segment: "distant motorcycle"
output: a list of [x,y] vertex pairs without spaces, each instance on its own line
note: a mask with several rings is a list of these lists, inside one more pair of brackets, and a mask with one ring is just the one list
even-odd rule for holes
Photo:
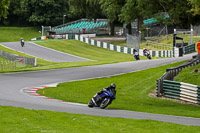
[[23,47],[24,46],[24,42],[21,42],[21,46]]
[[136,60],[140,60],[139,55],[140,54],[136,51],[138,50],[133,49],[133,55]]
[[146,49],[144,50],[143,51],[144,56],[146,56],[150,61],[151,59],[150,51]]
[[108,105],[112,103],[112,101],[116,99],[115,92],[111,90],[107,91],[105,91],[101,94],[99,95],[97,92],[93,97],[90,101],[89,100],[88,107],[100,107],[102,109],[106,108]]
[[23,47],[25,43],[23,38],[22,37],[20,42],[22,47]]

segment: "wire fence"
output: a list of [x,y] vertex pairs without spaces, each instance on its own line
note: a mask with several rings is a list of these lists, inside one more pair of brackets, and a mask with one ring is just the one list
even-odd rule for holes
[[37,61],[36,58],[31,58],[20,56],[13,54],[8,53],[1,50],[0,51],[0,56],[1,56],[12,61],[16,61],[19,60],[25,64],[36,66],[37,65]]
[[200,26],[194,26],[194,36],[200,36]]
[[133,36],[128,34],[127,33],[126,42],[128,48],[140,49],[141,35],[141,34]]
[[173,48],[174,47],[170,44],[161,43],[150,41],[146,41],[146,46],[150,46],[154,48],[166,50],[172,50]]
[[0,71],[2,72],[7,71],[11,71],[16,70],[16,68],[17,66],[15,61],[1,61],[0,64]]

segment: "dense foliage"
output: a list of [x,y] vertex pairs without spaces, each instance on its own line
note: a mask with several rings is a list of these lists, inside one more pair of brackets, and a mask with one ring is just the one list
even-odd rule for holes
[[119,22],[126,23],[128,27],[134,21],[138,21],[138,28],[140,28],[142,24],[144,19],[155,17],[159,17],[158,14],[163,12],[169,14],[170,18],[165,20],[166,22],[162,21],[158,21],[161,23],[168,24],[184,28],[188,28],[191,24],[195,25],[199,24],[200,16],[200,0],[146,0],[39,0],[41,1],[33,0],[0,0],[0,17],[3,18],[1,21],[4,25],[55,25],[62,24],[63,20],[63,16],[66,15],[66,21],[69,21],[82,18],[96,19],[97,18],[107,18],[111,25],[111,29],[114,30],[114,22]]
[[0,0],[0,20],[2,16],[3,17],[6,18],[6,16],[8,12],[7,11],[10,1],[8,0]]

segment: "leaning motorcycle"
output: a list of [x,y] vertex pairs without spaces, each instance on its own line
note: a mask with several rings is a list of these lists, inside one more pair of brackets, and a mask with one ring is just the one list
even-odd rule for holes
[[146,56],[150,61],[151,59],[150,51],[148,50],[144,51],[143,52],[144,56]]
[[111,90],[107,90],[109,91],[105,91],[101,94],[96,93],[89,102],[88,105],[88,107],[100,107],[102,109],[106,108],[108,105],[112,103],[112,101],[116,99],[115,92]]
[[146,56],[150,61],[151,59],[150,51],[148,51],[146,52]]
[[133,55],[136,60],[140,60],[139,55],[140,54],[136,51],[132,53],[134,54]]
[[24,46],[24,42],[21,42],[21,46],[23,47]]
[[136,60],[140,60],[138,53],[137,55],[134,55],[134,57]]

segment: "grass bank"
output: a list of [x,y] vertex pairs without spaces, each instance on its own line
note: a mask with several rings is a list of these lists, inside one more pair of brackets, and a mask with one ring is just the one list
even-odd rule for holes
[[138,120],[118,118],[101,117],[84,115],[76,114],[71,114],[58,112],[44,111],[31,110],[20,108],[10,107],[6,107],[0,106],[0,132],[5,133],[28,133],[26,132],[33,133],[40,133],[44,132],[53,133],[68,133],[66,132],[75,133],[100,133],[104,132],[117,133],[132,133],[130,132],[139,133],[143,132],[148,133],[167,133],[165,132],[175,133],[179,132],[186,133],[190,132],[194,133],[198,133],[200,131],[200,127],[191,126],[187,126],[176,124],[169,123],[165,122],[161,122],[150,120]]
[[[71,82],[63,83],[59,84],[57,88],[44,88],[45,96],[66,101],[74,102],[87,104],[94,94],[98,91],[112,83],[115,83],[117,86],[117,98],[112,104],[107,107],[117,109],[129,110],[143,112],[155,113],[162,114],[187,116],[196,117],[200,117],[199,110],[200,106],[196,106],[183,104],[163,99],[149,97],[148,95],[156,88],[156,80],[162,76],[166,69],[175,66],[182,64],[183,62],[172,64],[140,71],[107,78],[101,78],[88,80]],[[41,95],[43,90],[36,91]]]
[[[37,44],[50,48],[67,53],[78,56],[82,57],[96,61],[104,63],[113,63],[120,62],[129,61],[129,59],[134,60],[133,57],[134,56],[130,54],[126,54],[113,51],[107,49],[101,48],[84,43],[80,41],[74,40],[56,40],[58,41],[53,41],[37,42]],[[145,57],[141,57],[142,59],[146,59]]]
[[25,41],[29,41],[33,38],[41,36],[41,33],[39,33],[39,29],[41,32],[41,28],[35,27],[0,27],[0,42],[13,42],[20,41],[21,37],[23,37]]
[[[95,46],[89,45],[85,43],[75,40],[59,40],[55,41],[46,41],[38,42],[36,43],[42,46],[57,50],[62,52],[71,54],[77,56],[93,60],[94,61],[76,62],[70,62],[56,63],[52,65],[43,66],[41,67],[33,68],[30,70],[37,70],[54,69],[58,68],[75,67],[85,66],[94,65],[108,64],[115,63],[132,61],[136,61],[131,54],[126,54],[113,51],[106,49],[100,48]],[[141,60],[148,59],[145,57],[141,57]]]
[[[131,54],[126,54],[113,51],[89,45],[79,41],[75,40],[51,40],[47,41],[37,41],[36,43],[43,46],[67,53],[81,57],[82,57],[93,60],[94,61],[76,62],[58,62],[60,63],[45,61],[47,60],[37,59],[38,63],[38,65],[37,67],[27,68],[22,68],[19,70],[17,71],[29,71],[53,69],[63,68],[70,67],[76,67],[93,65],[97,65],[114,63],[131,61],[135,61],[135,60]],[[20,56],[31,57],[33,57],[22,53],[18,52],[4,47],[0,45],[0,50],[2,50],[9,53],[15,54]],[[141,59],[148,59],[145,57],[141,57]]]
[[[181,82],[189,83],[193,84],[198,85],[200,86],[200,64],[190,67],[185,68],[176,76],[174,80]],[[195,71],[196,70],[198,71]]]

